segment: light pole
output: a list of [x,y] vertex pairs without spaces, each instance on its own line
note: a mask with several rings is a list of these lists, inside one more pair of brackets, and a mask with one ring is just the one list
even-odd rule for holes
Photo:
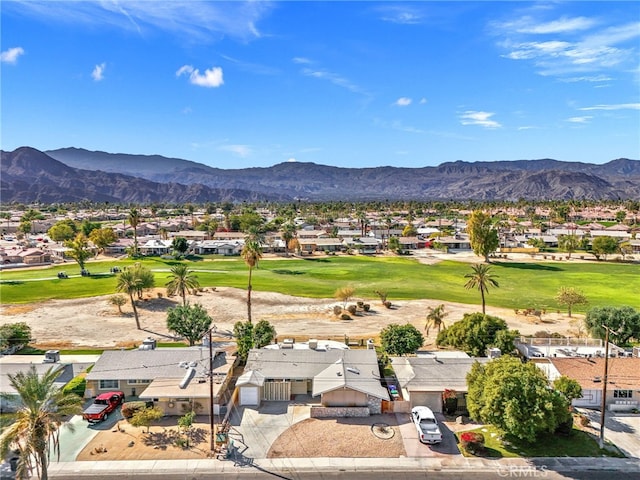
[[599,446],[601,449],[604,448],[604,434],[605,424],[606,402],[608,375],[609,341],[609,334],[610,330],[608,326],[602,325],[605,330],[605,354],[604,375],[603,379],[604,383],[603,387],[601,405],[600,435],[599,442]]

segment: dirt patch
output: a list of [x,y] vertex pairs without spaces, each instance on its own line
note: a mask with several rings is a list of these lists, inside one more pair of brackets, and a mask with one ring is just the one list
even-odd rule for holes
[[179,430],[177,426],[177,417],[166,417],[150,428],[150,432],[146,434],[146,428],[134,427],[125,421],[120,421],[112,430],[99,432],[85,447],[76,458],[77,461],[135,460],[180,459],[191,459],[206,458],[209,453],[210,444],[208,423],[194,423],[191,432],[191,448],[182,448],[175,442],[186,437]]
[[[267,458],[302,458],[325,457],[368,458],[397,458],[406,455],[401,435],[394,415],[384,414],[360,418],[342,418],[320,419],[312,418],[306,419],[293,425],[277,438],[267,454]],[[375,424],[385,424],[395,433],[387,438],[380,438],[372,431]]]
[[[145,300],[139,302],[139,316],[142,329],[137,330],[130,304],[123,306],[122,313],[108,301],[112,295],[68,300],[53,300],[31,304],[27,306],[0,305],[0,324],[24,321],[30,325],[36,345],[61,345],[77,347],[95,347],[112,348],[139,344],[149,335],[161,341],[170,341],[175,338],[166,328],[167,309],[182,301],[179,297],[158,297],[158,290],[145,294]],[[322,299],[290,296],[278,293],[254,291],[252,295],[252,314],[254,321],[267,320],[275,326],[279,338],[292,337],[299,339],[310,338],[343,340],[347,337],[351,340],[375,338],[383,328],[393,323],[400,324],[411,323],[423,332],[427,309],[443,303],[448,314],[445,320],[447,326],[460,319],[466,314],[479,311],[479,306],[428,299],[404,301],[395,301],[392,297],[393,308],[388,309],[381,305],[378,299],[362,298],[372,309],[365,314],[358,314],[348,321],[338,320],[333,313],[333,306],[342,303],[330,298]],[[188,296],[188,302],[201,304],[211,315],[221,338],[228,340],[235,322],[246,320],[246,290],[228,287],[220,287]],[[487,307],[487,313],[505,319],[511,328],[517,329],[523,334],[532,334],[541,330],[566,334],[570,328],[568,316],[554,312],[543,314],[541,323],[538,317],[518,315],[511,309]],[[432,329],[425,343],[426,348],[434,345],[436,332]],[[353,303],[361,298],[353,298]]]

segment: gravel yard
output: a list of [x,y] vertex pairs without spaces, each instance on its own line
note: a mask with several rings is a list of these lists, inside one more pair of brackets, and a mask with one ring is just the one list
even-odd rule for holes
[[[272,445],[268,453],[268,458],[300,458],[323,457],[339,457],[354,458],[381,457],[397,458],[406,455],[395,415],[391,414],[384,414],[361,418],[334,418],[322,419],[310,418],[294,424],[282,434],[278,438]],[[385,431],[379,432],[374,428],[374,424],[386,424],[390,427]],[[393,436],[391,436],[389,429],[393,430]]]

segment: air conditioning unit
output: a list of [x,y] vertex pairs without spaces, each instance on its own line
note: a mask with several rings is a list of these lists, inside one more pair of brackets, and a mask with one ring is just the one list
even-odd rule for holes
[[49,350],[45,352],[45,358],[43,359],[43,363],[55,363],[60,361],[60,355],[59,350]]

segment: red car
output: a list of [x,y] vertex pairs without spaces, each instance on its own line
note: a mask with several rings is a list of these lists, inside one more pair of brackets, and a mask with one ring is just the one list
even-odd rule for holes
[[97,396],[94,401],[83,413],[83,419],[84,419],[91,423],[103,421],[107,419],[108,415],[124,402],[125,397],[123,391],[113,391],[104,393]]

